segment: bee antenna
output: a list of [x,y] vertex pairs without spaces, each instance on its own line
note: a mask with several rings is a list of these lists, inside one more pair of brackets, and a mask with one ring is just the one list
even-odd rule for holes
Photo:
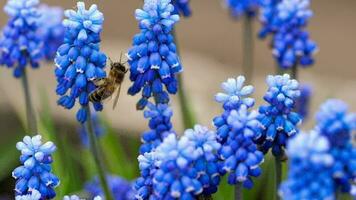
[[122,59],[122,51],[120,54],[120,58],[119,62],[121,63]]
[[109,56],[108,58],[111,64],[113,64],[113,62]]

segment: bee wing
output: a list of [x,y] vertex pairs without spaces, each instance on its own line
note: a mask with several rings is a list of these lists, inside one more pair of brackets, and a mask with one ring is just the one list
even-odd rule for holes
[[95,86],[100,87],[106,84],[107,80],[106,82],[107,78],[97,78],[99,79],[94,79],[93,82]]
[[118,87],[118,90],[116,96],[114,100],[113,107],[113,109],[115,109],[118,103],[119,98],[121,89],[121,83]]

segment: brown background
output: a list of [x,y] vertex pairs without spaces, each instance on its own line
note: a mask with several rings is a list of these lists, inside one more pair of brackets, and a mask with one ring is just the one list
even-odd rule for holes
[[[241,43],[241,36],[242,28],[240,22],[231,19],[219,0],[192,0],[191,6],[194,13],[191,18],[181,20],[177,27],[183,62],[185,69],[185,84],[191,96],[201,123],[210,126],[212,118],[221,112],[219,106],[213,102],[213,96],[219,89],[219,83],[229,77],[240,75],[242,58]],[[302,71],[300,76],[301,82],[308,82],[314,85],[313,112],[320,103],[329,97],[338,97],[350,104],[353,110],[356,110],[356,61],[356,0],[312,0],[312,6],[315,15],[312,19],[309,28],[312,38],[318,43],[320,50],[316,58],[317,62],[313,67]],[[141,0],[98,0],[96,1],[85,1],[89,6],[89,3],[97,3],[105,16],[102,48],[110,57],[117,59],[121,52],[125,52],[129,47],[132,36],[138,31],[136,22],[133,15],[135,9],[143,5]],[[53,65],[49,64],[38,70],[30,72],[31,87],[37,108],[39,108],[38,89],[45,88],[50,97],[51,107],[56,115],[70,121],[74,122],[74,112],[64,110],[56,105],[55,101],[57,97],[54,92],[55,82],[53,71]],[[107,109],[104,113],[113,123],[117,128],[132,129],[140,131],[144,130],[147,122],[143,120],[142,112],[136,112],[134,108],[137,97],[126,96],[124,92],[122,93],[118,109],[113,111]],[[264,82],[265,75],[275,72],[272,56],[266,41],[255,40],[255,75],[254,84],[256,88],[255,97],[260,100],[266,89]],[[0,90],[2,94],[0,98],[0,106],[12,105],[20,112],[24,112],[22,92],[19,81],[12,78],[10,70],[0,68]],[[63,0],[59,1],[48,1],[43,2],[53,5],[58,5],[68,8],[74,7],[76,1]],[[174,121],[178,130],[182,130],[177,107],[177,98],[172,103],[177,112],[174,113]],[[6,15],[1,11],[0,16],[0,25],[3,26],[7,19]],[[260,26],[257,20],[254,25],[256,34]],[[126,90],[130,84],[127,80],[123,87],[122,91]],[[1,0],[0,7],[4,6],[5,0]],[[258,104],[262,103],[258,99]]]

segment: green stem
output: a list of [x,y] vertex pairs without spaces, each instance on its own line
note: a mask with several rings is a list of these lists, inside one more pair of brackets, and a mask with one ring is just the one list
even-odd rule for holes
[[26,109],[27,128],[27,131],[29,131],[31,135],[32,134],[37,134],[37,126],[36,117],[33,106],[31,98],[31,95],[29,87],[27,73],[26,74],[26,69],[24,69],[21,79],[24,93]]
[[282,179],[282,163],[280,159],[281,158],[275,157],[275,199],[278,200],[280,199],[278,193],[278,189]]
[[254,49],[253,30],[253,18],[248,16],[244,16],[243,21],[243,73],[248,83],[252,83],[253,74],[253,70],[254,66],[253,61],[254,58],[253,53]]
[[291,69],[291,78],[293,79],[297,79],[298,77],[298,68],[297,64],[294,64],[292,68]]
[[235,187],[235,200],[243,200],[242,185],[242,183],[237,183]]
[[93,156],[94,160],[97,170],[99,179],[105,195],[105,199],[108,200],[113,200],[113,198],[110,190],[107,183],[106,178],[105,168],[103,163],[101,160],[102,156],[100,154],[99,144],[98,144],[96,136],[93,130],[92,120],[91,116],[91,112],[89,106],[86,107],[86,108],[88,116],[87,116],[88,121],[86,123],[87,132],[89,136],[90,144],[90,150]]
[[[183,74],[181,73],[179,74],[178,75],[178,94],[180,105],[182,115],[182,119],[183,123],[185,129],[192,128],[196,123],[197,122],[196,119],[194,112],[190,104],[189,103],[189,99],[184,87],[183,80]],[[178,56],[180,56],[176,31],[174,29],[172,32],[175,42],[177,48],[177,52]]]

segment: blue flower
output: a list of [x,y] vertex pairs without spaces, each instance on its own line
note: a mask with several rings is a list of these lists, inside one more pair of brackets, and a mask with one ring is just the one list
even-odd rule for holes
[[[87,110],[86,108],[89,104],[88,95],[97,88],[92,80],[105,77],[107,76],[104,70],[106,63],[106,55],[100,51],[100,33],[102,29],[102,24],[104,20],[103,14],[98,10],[95,4],[86,11],[84,2],[78,2],[77,5],[78,11],[70,10],[65,11],[65,15],[67,18],[62,22],[66,29],[64,43],[58,48],[55,60],[56,66],[55,73],[58,83],[56,91],[59,96],[58,104],[67,109],[73,108],[77,99],[79,100],[81,107],[77,113],[77,120],[83,124],[87,119]],[[103,109],[103,105],[99,102],[92,103],[96,111],[100,111]]]
[[[95,134],[97,138],[98,138],[102,137],[105,133],[105,129],[102,125],[98,115],[95,113],[94,112],[91,116],[92,120],[93,131]],[[79,133],[82,144],[86,147],[89,147],[89,140],[87,130],[84,124],[81,124],[81,126],[79,130]]]
[[[120,177],[112,175],[107,175],[107,180],[109,187],[110,188],[115,199],[116,200],[129,200],[133,199],[133,193],[131,183],[125,180]],[[101,184],[100,183],[97,177],[94,180],[86,184],[85,187],[86,191],[90,194],[91,197],[99,196],[103,196],[103,194],[102,189],[97,186]]]
[[40,200],[41,196],[42,195],[38,192],[40,191],[34,190],[33,189],[30,193],[30,194],[21,195],[17,195],[15,198],[15,200]]
[[188,17],[191,16],[191,10],[189,5],[189,1],[191,0],[172,0],[173,6],[174,4],[175,9],[174,13],[176,14],[180,14],[181,13],[184,17]]
[[49,7],[48,5],[42,4],[39,8],[39,12],[41,16],[39,20],[38,34],[44,42],[43,49],[45,56],[47,60],[52,60],[55,58],[56,52],[58,48],[62,43],[63,45],[65,30],[63,24],[62,26],[63,14],[63,9],[59,7]]
[[268,8],[266,12],[276,12],[274,13],[264,14],[268,16],[268,17],[262,19],[269,20],[268,22],[264,21],[265,25],[260,34],[263,38],[269,33],[273,33],[273,54],[280,67],[287,69],[300,64],[300,65],[304,67],[312,65],[314,63],[313,54],[315,54],[318,49],[316,43],[310,39],[309,34],[305,29],[306,26],[309,20],[312,16],[312,12],[309,8],[310,0],[283,0],[278,3],[271,1],[271,8]]
[[279,193],[282,199],[298,200],[303,199],[308,199],[323,200],[328,199],[332,200],[335,199],[334,194],[334,183],[332,177],[330,168],[334,164],[334,160],[329,151],[330,149],[330,145],[327,138],[315,131],[311,131],[309,134],[303,133],[299,134],[288,142],[287,149],[287,154],[289,158],[289,168],[287,180],[282,183],[279,190]]
[[151,129],[147,131],[142,134],[142,136],[141,140],[143,143],[140,148],[140,154],[143,154],[151,151],[159,145],[167,135],[172,134],[172,127],[171,118],[173,114],[172,109],[166,104],[161,104],[155,105],[149,102],[147,105],[148,109],[147,108],[144,112],[144,117],[149,120],[149,127]]
[[43,56],[42,45],[43,47],[43,42],[37,33],[39,16],[38,9],[39,0],[8,0],[7,4],[5,5],[4,10],[8,15],[10,17],[8,22],[2,30],[2,35],[0,39],[0,65],[5,65],[10,68],[14,68],[14,77],[21,77],[27,64],[30,64],[34,68],[39,67],[39,63]]
[[260,115],[258,118],[262,125],[262,134],[255,138],[256,142],[260,145],[261,150],[266,154],[271,147],[274,155],[278,157],[283,157],[284,153],[283,149],[286,145],[287,140],[299,132],[297,127],[301,122],[301,118],[298,113],[293,112],[295,101],[299,98],[300,94],[298,81],[289,78],[291,77],[287,74],[274,76],[268,75],[266,81],[269,87],[263,99],[270,104],[261,106],[260,105],[259,111]]
[[55,175],[51,173],[52,153],[56,150],[56,146],[51,142],[42,143],[42,137],[38,135],[31,138],[30,136],[25,136],[22,142],[17,142],[16,147],[21,153],[20,161],[22,165],[18,167],[12,172],[12,176],[16,179],[16,184],[15,189],[16,195],[24,195],[33,194],[32,191],[36,190],[40,192],[41,196],[41,199],[53,199],[56,195],[54,188],[59,185],[59,179]]
[[300,115],[302,119],[304,119],[308,118],[309,114],[311,97],[313,92],[311,86],[306,84],[300,85],[301,96],[300,94],[300,96],[295,103],[295,111]]
[[259,17],[262,24],[262,27],[259,33],[259,38],[264,38],[271,34],[275,33],[278,29],[280,25],[279,22],[277,15],[278,14],[277,9],[278,4],[283,0],[261,0],[261,4],[260,15]]
[[156,154],[153,150],[153,152],[150,152],[139,155],[138,159],[140,172],[141,173],[141,177],[136,180],[135,183],[134,187],[135,191],[135,198],[139,200],[146,200],[153,196],[153,177],[155,173],[157,170],[157,164],[156,166],[157,158]]
[[[67,196],[64,196],[63,200],[82,200],[79,196],[75,195],[70,195],[72,196],[65,195]],[[101,200],[103,199],[99,196],[97,196],[92,199],[94,200]]]
[[174,39],[171,32],[175,23],[179,21],[179,15],[174,14],[174,7],[169,0],[145,0],[143,9],[137,9],[135,13],[136,18],[139,22],[139,25],[141,32],[133,37],[133,47],[128,51],[127,55],[130,66],[130,80],[134,83],[127,92],[131,95],[134,95],[138,93],[142,90],[142,96],[137,105],[137,109],[143,109],[147,104],[149,98],[153,96],[156,104],[166,104],[169,100],[169,94],[175,94],[177,91],[177,85],[176,74],[182,71],[182,68],[177,53],[176,45],[174,43]]
[[255,16],[259,8],[261,0],[225,0],[226,4],[230,11],[232,16],[235,17],[241,17],[242,15],[246,15],[247,17],[251,17]]
[[261,169],[259,165],[264,161],[264,154],[258,150],[256,145],[252,139],[261,134],[260,131],[261,127],[260,123],[257,119],[258,115],[258,111],[248,111],[248,107],[243,104],[236,110],[231,110],[227,116],[227,124],[224,125],[229,128],[227,139],[223,145],[219,153],[219,156],[221,160],[221,172],[224,174],[229,172],[228,183],[231,184],[243,183],[244,187],[248,188],[252,188],[253,184],[251,177],[258,177],[261,173]]
[[341,190],[342,192],[349,193],[352,188],[351,183],[356,177],[356,149],[353,145],[351,136],[352,132],[356,130],[356,113],[348,113],[348,106],[343,101],[335,99],[330,99],[320,106],[320,109],[316,116],[317,123],[316,128],[320,133],[328,139],[331,146],[331,153],[334,158],[335,162],[333,166],[333,176],[337,190]]

